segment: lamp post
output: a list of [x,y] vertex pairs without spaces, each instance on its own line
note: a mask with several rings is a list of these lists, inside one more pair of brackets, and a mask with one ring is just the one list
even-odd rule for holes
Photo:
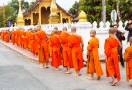
[[2,10],[3,23],[3,24],[5,28],[5,12],[4,3],[3,6],[0,6],[0,10]]

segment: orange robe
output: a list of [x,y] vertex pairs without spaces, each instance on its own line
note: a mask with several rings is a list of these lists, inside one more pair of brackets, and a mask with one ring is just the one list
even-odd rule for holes
[[60,40],[62,45],[63,51],[62,49],[63,58],[63,62],[64,66],[70,66],[72,69],[73,65],[72,60],[72,55],[71,48],[68,47],[68,36],[69,36],[71,35],[65,32],[64,31],[61,35],[60,33]]
[[6,31],[4,35],[4,40],[5,42],[9,42],[9,35],[7,31]]
[[61,31],[57,31],[57,34],[59,37],[62,32]]
[[51,66],[56,67],[56,68],[60,66],[62,64],[60,50],[60,39],[58,35],[54,35],[50,37],[50,45],[52,48],[52,59]]
[[24,39],[24,47],[25,49],[29,48],[29,44],[30,42],[29,43],[30,39],[29,41],[31,32],[30,31],[26,31],[26,33]]
[[16,34],[15,38],[15,42],[18,46],[19,44],[19,30],[16,30],[15,32]]
[[11,41],[14,45],[15,41],[15,32],[13,30],[11,33]]
[[121,77],[120,76],[120,72],[118,60],[118,48],[117,50],[119,43],[120,42],[116,39],[118,38],[110,37],[105,40],[104,51],[107,58],[106,63],[106,71],[107,77],[112,76],[116,76],[114,77],[118,79],[118,80],[119,82]]
[[33,54],[35,54],[35,33],[32,33],[30,36],[30,49]]
[[35,44],[34,42],[35,49],[35,53],[38,54],[40,46],[39,42],[40,44],[40,40],[36,32],[35,34]]
[[2,34],[2,39],[4,42],[5,31],[3,31]]
[[[52,47],[50,45],[51,41],[50,43],[50,38],[49,38],[48,42],[49,54],[51,58],[52,56]],[[51,33],[50,37],[54,35],[54,33]]]
[[21,43],[21,32],[20,28],[17,32],[17,38],[18,42],[17,40],[19,46]]
[[39,30],[37,34],[39,38],[37,42],[38,42],[39,45],[40,43],[39,54],[39,62],[42,63],[46,62],[47,64],[49,61],[48,49],[48,45],[46,39],[46,32],[45,32],[42,30],[40,30],[40,32]]
[[88,50],[88,56],[87,69],[87,74],[96,73],[96,76],[99,77],[103,75],[103,71],[100,63],[98,51],[99,46],[99,42],[98,38],[94,37],[92,38],[88,41],[87,52]]
[[130,46],[126,48],[125,51],[124,56],[124,60],[128,61],[126,63],[126,81],[130,82],[129,81],[129,79],[132,79],[132,46]]
[[72,57],[73,65],[75,70],[79,70],[84,67],[83,59],[83,55],[81,54],[83,54],[82,49],[80,45],[82,38],[81,36],[77,35],[70,35],[68,38],[68,43],[70,48],[72,48]]

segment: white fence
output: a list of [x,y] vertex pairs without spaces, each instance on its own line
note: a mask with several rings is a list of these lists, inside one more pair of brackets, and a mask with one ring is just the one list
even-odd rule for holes
[[[49,33],[53,30],[54,26],[57,26],[60,31],[64,26],[68,28],[68,32],[70,32],[70,28],[74,26],[77,27],[77,33],[81,35],[82,35],[82,36],[84,43],[84,50],[83,55],[84,53],[84,58],[87,58],[85,57],[86,55],[87,49],[86,49],[88,42],[88,41],[90,38],[90,32],[88,32],[92,29],[96,30],[97,31],[97,35],[96,35],[99,39],[100,40],[100,44],[99,51],[100,59],[104,59],[104,44],[105,40],[109,35],[108,36],[108,31],[110,27],[110,22],[107,21],[105,24],[102,22],[99,23],[99,28],[97,28],[98,25],[96,21],[91,24],[90,22],[82,22],[67,24],[69,23],[61,24],[45,24],[41,25],[43,30],[44,30],[48,33]],[[118,24],[118,30],[123,31],[121,32],[126,32],[125,34],[126,38],[128,33],[129,32],[125,31],[124,27],[125,27],[128,21],[124,22],[124,24],[121,20]],[[10,29],[10,30],[14,29],[15,30],[19,28],[24,28],[26,30],[30,28],[33,28],[34,30],[35,26],[24,26],[22,27],[12,27],[0,28],[0,30],[5,30]],[[125,41],[127,40],[123,41],[123,46],[125,49],[128,45],[129,44]],[[123,50],[124,52],[124,49]]]

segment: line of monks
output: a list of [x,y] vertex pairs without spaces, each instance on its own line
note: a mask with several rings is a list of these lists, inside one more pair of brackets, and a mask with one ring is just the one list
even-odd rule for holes
[[[63,26],[62,32],[57,29],[59,28],[55,27],[54,28],[53,32],[49,35],[47,35],[45,31],[42,30],[40,25],[37,25],[35,30],[30,30],[24,31],[23,29],[8,31],[2,31],[0,32],[1,36],[1,39],[6,42],[10,42],[10,38],[12,43],[17,45],[22,48],[30,50],[34,55],[39,56],[39,63],[42,64],[42,68],[48,68],[49,58],[52,57],[51,66],[55,68],[53,69],[57,71],[59,70],[59,66],[62,65],[67,68],[66,69],[64,73],[69,74],[71,73],[70,69],[74,67],[75,72],[74,76],[79,76],[81,75],[80,71],[84,66],[83,54],[83,49],[84,45],[82,37],[76,33],[76,27],[72,27],[71,30],[71,34],[67,33],[67,28]],[[111,77],[112,79],[113,80],[109,83],[113,86],[118,82],[120,81],[120,71],[118,61],[118,50],[123,47],[122,46],[119,41],[115,36],[115,32],[114,28],[110,28],[109,31],[109,36],[105,41],[104,48],[104,52],[106,56],[106,73],[107,77]],[[86,79],[93,80],[94,80],[94,73],[96,73],[96,76],[99,81],[100,79],[100,78],[103,74],[103,72],[99,58],[98,50],[99,46],[99,40],[96,36],[96,31],[91,29],[90,34],[91,39],[88,41],[87,50],[87,64],[86,73],[92,75]],[[131,36],[129,43],[130,41],[130,46],[126,49],[124,54],[124,58],[126,61],[126,80],[129,81],[129,79],[132,79],[132,38]]]

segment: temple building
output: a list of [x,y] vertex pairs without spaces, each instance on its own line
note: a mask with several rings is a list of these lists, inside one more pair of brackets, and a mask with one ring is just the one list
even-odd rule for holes
[[52,2],[54,1],[56,4],[56,8],[57,9],[56,11],[58,12],[56,12],[58,16],[58,23],[70,23],[73,18],[74,17],[70,14],[56,3],[56,1],[57,0],[36,0],[35,4],[23,13],[23,17],[25,25],[35,25],[39,23],[40,24],[48,24],[50,23],[50,19],[51,11],[52,11],[56,10],[54,8],[55,6],[52,6]]

